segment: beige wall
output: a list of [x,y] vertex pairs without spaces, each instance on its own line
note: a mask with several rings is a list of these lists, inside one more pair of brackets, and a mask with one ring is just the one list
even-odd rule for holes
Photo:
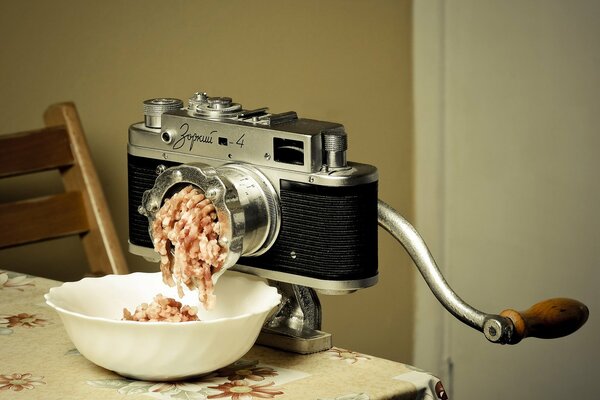
[[[68,100],[76,101],[123,246],[127,241],[126,150],[128,125],[141,119],[141,101],[150,97],[171,96],[185,99],[197,89],[216,95],[229,95],[248,107],[268,106],[274,111],[296,110],[301,116],[342,122],[348,128],[350,145],[349,159],[377,165],[380,170],[380,196],[411,219],[412,171],[410,38],[411,6],[409,1],[314,1],[292,2],[268,1],[251,2],[115,1],[92,2],[70,1],[4,2],[0,14],[0,43],[1,133],[38,127],[46,104]],[[411,361],[413,271],[402,249],[382,232],[380,251],[380,282],[376,287],[339,298],[324,297],[324,329],[334,332],[335,344],[393,359]],[[0,266],[8,268],[16,266],[35,273],[62,268],[56,277],[73,280],[81,271],[82,252],[77,263],[69,263],[58,249],[60,244],[54,243],[29,251],[18,250],[0,253]],[[0,187],[0,200],[12,199],[46,185],[56,188],[58,183],[45,177],[22,186],[11,183]],[[129,255],[130,270],[153,271],[158,267]]]

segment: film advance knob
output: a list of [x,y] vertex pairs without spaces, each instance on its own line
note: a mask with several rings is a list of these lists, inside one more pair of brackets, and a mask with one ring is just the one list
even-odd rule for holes
[[347,144],[347,134],[342,130],[333,130],[322,133],[323,140],[324,162],[329,168],[339,168],[347,166],[346,156]]
[[157,98],[153,99],[150,99],[143,102],[145,119],[144,121],[147,128],[161,128],[161,117],[163,113],[180,109],[183,107],[183,103],[180,99],[170,98]]

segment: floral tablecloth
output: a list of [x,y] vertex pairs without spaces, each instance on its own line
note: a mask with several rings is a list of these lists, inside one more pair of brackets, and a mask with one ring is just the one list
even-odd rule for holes
[[266,399],[364,400],[381,399],[447,399],[442,384],[436,377],[410,366],[335,347],[328,351],[309,355],[298,355],[255,345],[242,359],[227,367],[197,379],[179,382],[150,382],[127,379],[93,364],[79,354],[68,337],[57,314],[45,304],[43,296],[50,288],[62,284],[56,281],[0,270],[0,399],[119,399],[123,400],[148,398],[171,399],[228,399],[239,400]]

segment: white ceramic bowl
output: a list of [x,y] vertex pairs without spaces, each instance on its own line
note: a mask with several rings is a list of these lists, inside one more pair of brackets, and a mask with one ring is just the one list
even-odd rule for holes
[[[160,273],[134,273],[126,275],[110,275],[98,278],[85,278],[77,282],[70,282],[51,289],[45,296],[47,304],[57,311],[71,340],[80,353],[93,363],[127,377],[145,380],[160,381],[181,379],[210,372],[223,367],[239,359],[252,347],[266,319],[279,303],[281,298],[276,289],[269,286],[259,278],[228,270],[215,286],[216,304],[213,310],[207,312],[199,303],[196,292],[186,292],[184,299],[179,299],[174,288],[170,288],[164,284]],[[178,323],[121,321],[124,307],[133,312],[140,303],[152,301],[158,292],[188,305],[197,306],[200,321]]]

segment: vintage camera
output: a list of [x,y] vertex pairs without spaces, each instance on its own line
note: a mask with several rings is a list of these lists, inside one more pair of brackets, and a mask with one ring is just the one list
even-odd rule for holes
[[301,118],[294,112],[272,114],[265,108],[247,110],[227,97],[210,97],[204,93],[195,93],[186,106],[179,99],[163,98],[144,101],[144,121],[130,125],[128,149],[129,242],[131,252],[153,260],[159,260],[153,249],[149,225],[165,199],[186,185],[196,185],[216,206],[219,219],[226,228],[220,237],[229,247],[228,264],[236,264],[232,268],[282,282],[311,287],[319,291],[333,294],[349,292],[376,284],[378,274],[377,169],[373,166],[346,161],[347,137],[342,124]]

